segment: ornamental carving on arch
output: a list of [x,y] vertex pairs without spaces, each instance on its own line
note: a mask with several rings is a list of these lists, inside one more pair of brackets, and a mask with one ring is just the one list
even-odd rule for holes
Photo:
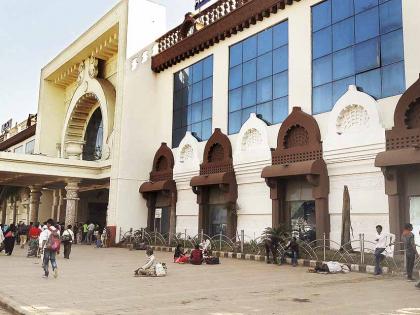
[[281,126],[278,136],[277,143],[277,148],[272,153],[272,164],[287,164],[312,160],[322,159],[322,146],[320,130],[316,121],[312,116],[302,111],[300,107],[294,107],[292,112],[286,119]]
[[340,113],[337,118],[336,126],[338,134],[342,134],[348,131],[365,127],[367,127],[369,123],[369,116],[367,110],[362,106],[353,104],[344,108]]
[[233,171],[232,147],[229,138],[224,134],[223,134],[219,128],[216,128],[213,134],[208,141],[205,147],[203,158],[203,162],[200,166],[200,175],[206,175],[225,172],[229,172]]
[[183,163],[184,163],[193,159],[194,155],[194,150],[190,144],[186,144],[186,145],[182,147],[180,154],[180,162]]
[[248,151],[252,150],[252,148],[261,144],[262,144],[263,140],[261,133],[255,128],[251,128],[246,131],[242,139],[241,146],[241,150],[244,151]]
[[411,85],[401,97],[397,104],[394,114],[394,127],[390,130],[386,130],[386,150],[395,150],[416,147],[420,147],[420,78],[412,85]]
[[173,179],[174,158],[173,155],[172,150],[168,147],[166,143],[162,143],[160,147],[157,151],[154,158],[152,170],[150,174],[150,181],[154,182]]

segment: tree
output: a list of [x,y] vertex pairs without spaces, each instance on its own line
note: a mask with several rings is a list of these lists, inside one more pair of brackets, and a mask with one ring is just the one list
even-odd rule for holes
[[350,198],[349,191],[347,186],[344,186],[343,198],[342,219],[341,243],[341,249],[343,250],[352,251],[351,238],[350,239],[351,227],[351,213]]

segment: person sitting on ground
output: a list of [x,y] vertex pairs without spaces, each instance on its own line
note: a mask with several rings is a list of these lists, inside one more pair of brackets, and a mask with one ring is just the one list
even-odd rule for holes
[[155,257],[153,254],[153,250],[149,248],[149,249],[146,250],[147,261],[146,262],[143,266],[135,270],[134,273],[135,276],[154,276],[155,274]]
[[211,244],[210,239],[202,239],[204,240],[200,243],[200,247],[202,251],[204,259],[205,258],[206,258],[211,250]]
[[[284,256],[287,256],[291,258],[293,267],[296,267],[299,253],[299,245],[296,237],[293,237],[289,242],[285,248]],[[282,260],[286,259],[283,256]]]
[[182,244],[178,244],[175,250],[174,257],[174,262],[176,263],[185,264],[183,263],[188,263],[189,259],[189,257],[185,254],[181,245]]
[[190,263],[194,265],[201,265],[203,262],[203,253],[198,244],[196,246],[195,244],[195,249],[191,252],[190,259]]

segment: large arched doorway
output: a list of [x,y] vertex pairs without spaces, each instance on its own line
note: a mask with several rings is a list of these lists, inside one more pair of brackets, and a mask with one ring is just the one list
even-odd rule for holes
[[322,238],[324,234],[329,238],[330,226],[328,206],[329,184],[328,172],[323,156],[321,136],[317,121],[310,115],[305,113],[298,107],[294,107],[292,112],[283,123],[278,134],[277,147],[272,153],[272,166],[268,166],[263,169],[262,175],[270,189],[270,196],[272,200],[272,223],[273,227],[284,225],[305,233],[309,239]]
[[85,133],[85,138],[84,136],[85,143],[83,151],[82,160],[92,161],[99,160],[102,158],[103,138],[103,122],[101,109],[97,108],[93,113],[88,123]]
[[202,231],[207,235],[212,236],[222,234],[232,239],[236,237],[237,216],[236,211],[236,205],[238,194],[237,184],[233,164],[231,143],[228,137],[222,133],[220,129],[216,128],[213,134],[206,144],[204,152],[203,162],[200,166],[200,175],[193,177],[190,183],[194,193],[197,194],[197,203],[199,204],[198,227],[198,233]]
[[394,234],[397,240],[399,240],[403,230],[405,223],[409,222],[413,224],[417,243],[420,229],[420,183],[419,181],[420,173],[420,80],[419,78],[401,97],[396,107],[394,115],[394,126],[391,130],[387,130],[385,134],[386,138],[386,151],[378,154],[375,161],[375,166],[381,167],[385,178],[385,191],[388,196],[389,208],[389,218],[390,232]]

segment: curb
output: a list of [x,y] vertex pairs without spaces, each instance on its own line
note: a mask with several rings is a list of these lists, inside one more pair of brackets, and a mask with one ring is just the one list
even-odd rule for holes
[[[233,259],[253,261],[260,262],[265,262],[267,258],[263,255],[259,255],[239,253],[228,252],[220,251],[212,251],[212,255],[216,256],[220,258],[229,258]],[[363,273],[374,274],[375,267],[371,265],[350,264],[349,267],[352,272],[358,272]],[[320,261],[305,259],[298,259],[298,265],[304,267],[313,267],[320,266],[325,262]],[[156,251],[167,252],[174,252],[176,247],[151,246],[152,249]],[[383,270],[383,274],[393,274],[388,267],[382,267]],[[286,258],[286,263],[291,265],[291,258]]]
[[13,314],[18,315],[33,315],[38,313],[28,311],[24,309],[31,309],[31,307],[17,302],[11,298],[2,294],[0,296],[0,306],[1,306],[5,309]]

